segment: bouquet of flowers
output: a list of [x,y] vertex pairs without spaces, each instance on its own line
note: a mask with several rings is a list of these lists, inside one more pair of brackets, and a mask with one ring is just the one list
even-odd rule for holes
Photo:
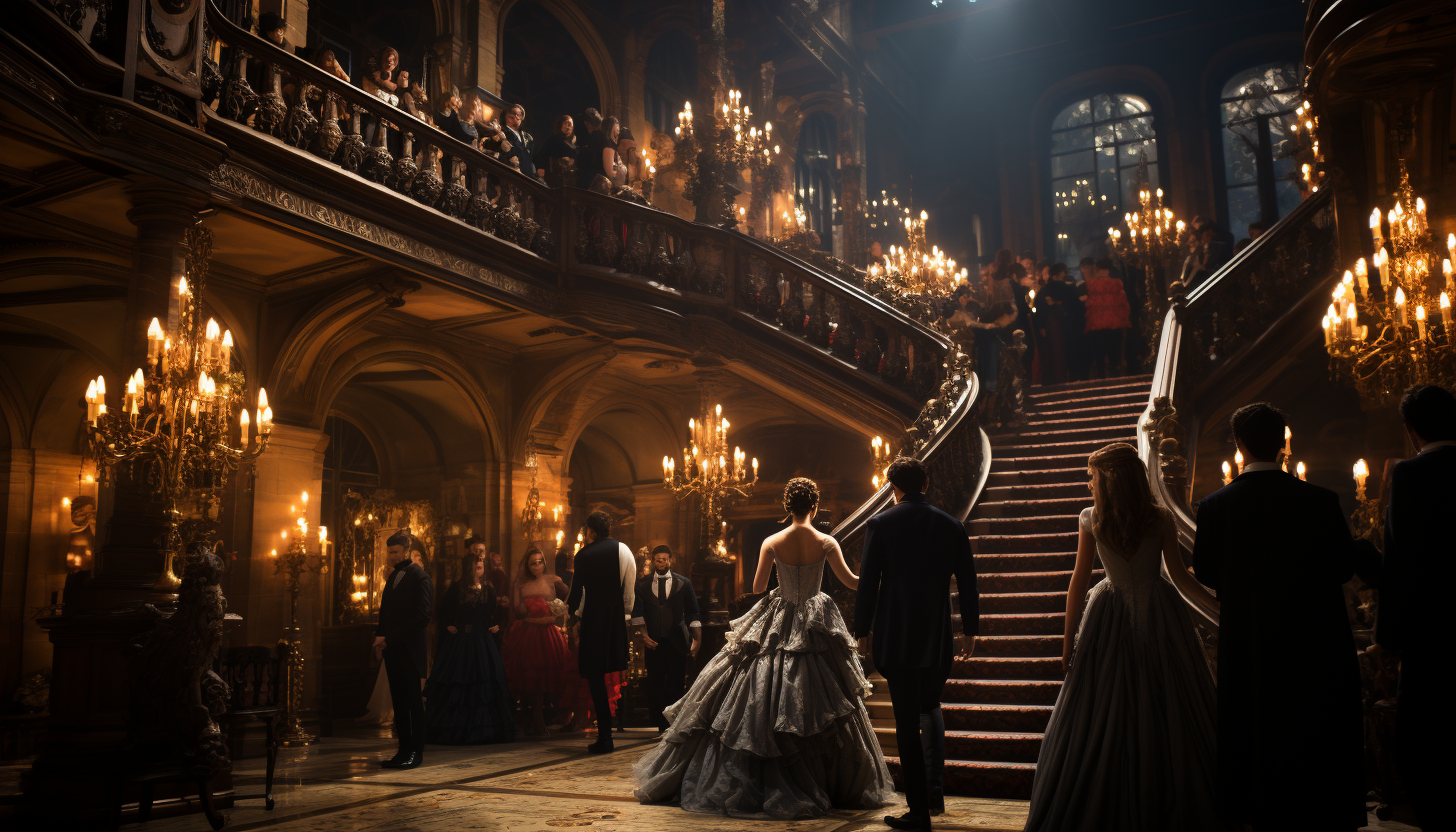
[[568,613],[568,609],[566,603],[558,597],[550,601],[548,606],[550,611],[553,616],[559,619],[564,618]]

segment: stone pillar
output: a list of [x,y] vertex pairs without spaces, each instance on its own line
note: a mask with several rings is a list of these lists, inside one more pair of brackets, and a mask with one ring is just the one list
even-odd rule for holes
[[[269,552],[285,550],[297,532],[296,518],[302,516],[309,522],[310,552],[317,551],[316,531],[319,520],[323,454],[328,439],[320,430],[276,423],[267,450],[254,462],[252,551],[238,551],[234,566],[233,594],[228,598],[229,609],[242,615],[246,644],[271,646],[279,642],[288,623],[289,605],[285,575],[276,571],[276,561]],[[320,591],[321,581],[327,582],[332,577],[311,572],[301,578],[298,613],[305,663],[304,711],[311,711],[318,700],[322,664],[321,627],[327,625],[326,593]],[[280,533],[288,529],[291,539],[284,540]],[[305,491],[311,496],[306,505],[301,498]],[[310,557],[310,566],[316,566],[317,560]]]
[[499,92],[503,71],[498,40],[501,0],[480,0],[476,19],[472,58],[468,72],[462,79],[461,87],[477,85],[493,92]]
[[13,691],[20,677],[23,634],[32,624],[27,623],[26,594],[27,561],[29,557],[34,480],[32,470],[33,454],[27,449],[11,447],[0,461],[0,494],[5,495],[1,507],[5,512],[3,541],[0,545],[0,691]]
[[[33,454],[28,544],[29,556],[26,560],[25,585],[25,608],[30,611],[53,604],[53,593],[58,600],[66,578],[66,558],[71,518],[69,510],[63,507],[62,499],[85,495],[95,497],[95,485],[84,486],[78,482],[82,463],[79,455],[37,449]],[[52,647],[46,633],[34,619],[24,624],[20,672],[21,677],[52,667]]]

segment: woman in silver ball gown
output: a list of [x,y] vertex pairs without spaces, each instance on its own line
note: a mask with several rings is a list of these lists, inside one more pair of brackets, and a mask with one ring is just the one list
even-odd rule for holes
[[871,690],[856,652],[856,643],[833,601],[819,589],[826,562],[844,584],[856,589],[859,578],[850,571],[836,540],[811,526],[820,495],[812,480],[796,478],[785,488],[784,505],[793,522],[764,542],[753,588],[756,593],[766,590],[771,572],[777,566],[780,585],[732,624],[724,649],[707,663],[686,695],[664,712],[672,725],[655,748],[633,767],[640,802],[676,804],[689,811],[735,816],[786,819],[815,817],[837,808],[874,808],[894,800],[894,788],[863,701]]

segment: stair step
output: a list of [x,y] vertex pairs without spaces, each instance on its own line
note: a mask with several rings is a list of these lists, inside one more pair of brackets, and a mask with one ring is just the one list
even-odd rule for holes
[[1088,472],[1084,459],[1081,465],[1058,468],[1045,463],[1045,459],[1036,459],[1030,460],[1033,464],[1020,467],[1006,465],[1004,459],[998,459],[993,456],[992,468],[987,480],[987,490],[995,488],[1011,488],[1029,485],[1041,485],[1062,487],[1079,486],[1085,491],[1088,483]]
[[942,697],[945,702],[961,704],[1032,705],[1053,706],[1062,688],[1062,678],[1046,679],[1017,678],[995,679],[953,678],[947,681]]
[[1136,430],[1136,421],[1121,419],[1104,424],[1048,426],[1048,429],[1026,429],[1012,433],[1000,433],[988,435],[996,450],[1004,449],[1008,451],[1016,447],[1059,447],[1072,442],[1081,443],[1122,441]]
[[1149,393],[1147,388],[1125,391],[1116,391],[1103,395],[1092,393],[1082,397],[1047,400],[1033,400],[1028,402],[1027,412],[1028,418],[1036,418],[1052,412],[1082,409],[1093,407],[1112,407],[1137,404],[1146,405]]
[[1019,483],[992,486],[988,483],[977,506],[978,512],[982,507],[995,503],[1003,503],[1013,501],[1035,501],[1062,500],[1078,498],[1089,504],[1091,500],[1085,469],[1074,469],[1083,477],[1080,481],[1070,482],[1036,483]]
[[[1064,638],[1062,634],[1052,635],[986,636],[978,636],[975,640],[974,655],[980,657],[1033,657],[1038,658],[1061,657]],[[1047,614],[1045,613],[1022,613],[1026,614]],[[1065,607],[1058,611],[1064,613]]]
[[1106,438],[1080,439],[1069,441],[1051,441],[1035,444],[993,445],[993,459],[1000,453],[1009,458],[1019,459],[1049,457],[1055,458],[1072,456],[1081,458],[1083,465],[1090,454],[1109,444],[1120,442],[1136,445],[1137,436],[1128,428],[1115,431],[1108,431]]
[[1074,553],[1076,551],[1078,534],[1074,526],[1072,531],[1022,534],[977,535],[972,540],[973,551],[978,554],[1060,552]]
[[[944,771],[944,787],[947,794],[972,795],[983,798],[1026,800],[1030,798],[1035,769],[1035,764],[986,761],[958,760],[946,759]],[[899,768],[900,764],[898,756],[886,756],[886,762],[898,786],[903,789],[900,781]]]
[[[1004,705],[943,703],[941,710],[947,730],[993,732],[1044,732],[1052,712],[1051,705]],[[893,713],[891,700],[887,693],[877,693],[866,702],[874,727],[893,729]],[[895,745],[894,736],[886,738],[882,733],[880,742],[889,749]]]
[[[982,636],[1041,635],[1062,635],[1064,627],[1065,610],[1054,612],[1024,613],[1000,613],[980,615],[978,634]],[[961,632],[960,616],[957,612],[951,615],[953,632]]]
[[[989,495],[984,492],[972,515],[972,520],[1064,516],[1076,518],[1083,509],[1092,505],[1092,496],[1084,486],[1081,494],[1055,498],[1039,495],[1017,499],[1006,499],[1014,490],[1006,489],[1004,494]],[[1016,489],[1023,492],[1027,489]]]
[[[1065,611],[1066,590],[1058,591],[1028,592],[980,593],[978,609],[983,613],[1024,613]],[[1018,582],[1017,587],[1022,587]]]
[[1145,398],[1130,402],[1109,404],[1095,404],[1082,407],[1044,410],[1028,414],[1028,428],[1040,424],[1053,424],[1061,422],[1087,422],[1107,420],[1125,420],[1130,423],[1136,423],[1146,408],[1147,404]]
[[[1055,572],[1070,570],[1075,566],[1075,552],[1066,551],[1060,552],[986,553],[978,553],[974,555],[978,576],[978,590],[984,592],[984,588],[979,585],[979,579],[1000,573],[1022,573]],[[979,541],[973,540],[973,546]]]
[[[1094,447],[1084,452],[1064,452],[1050,456],[997,456],[994,447],[991,471],[991,484],[1000,484],[996,479],[996,474],[1003,472],[1041,472],[1051,469],[1058,469],[1058,473],[1052,476],[1038,479],[1043,482],[1087,482],[1087,464],[1090,453],[1104,445],[1094,443]],[[1078,474],[1070,474],[1073,470]]]
[[1079,524],[1078,514],[1073,513],[1039,516],[987,517],[979,517],[966,522],[967,530],[975,537],[1026,534],[1059,534],[1077,531]]
[[[978,574],[978,589],[983,598],[990,594],[1014,594],[1020,592],[1041,592],[1065,594],[1069,587],[1074,557],[1068,556],[1067,568],[1060,570],[1046,571],[987,573]],[[1093,570],[1091,584],[1101,580],[1104,573],[1100,570]]]
[[[959,679],[1030,679],[1059,681],[1063,678],[1060,657],[976,657],[968,659],[957,657],[953,663],[952,676]],[[1058,620],[1044,629],[1060,628],[1063,624]]]
[[1081,391],[1104,389],[1117,389],[1125,387],[1150,387],[1152,380],[1152,374],[1140,374],[1138,375],[1114,377],[1102,379],[1085,380],[1032,387],[1029,392],[1032,397],[1043,396],[1053,396],[1071,391]]

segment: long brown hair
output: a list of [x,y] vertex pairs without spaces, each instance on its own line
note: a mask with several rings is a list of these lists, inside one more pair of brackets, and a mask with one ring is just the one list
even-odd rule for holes
[[1154,501],[1149,487],[1146,468],[1133,446],[1125,443],[1113,443],[1095,452],[1089,457],[1088,466],[1098,474],[1093,487],[1094,517],[1092,532],[1099,541],[1113,547],[1130,556],[1135,552],[1151,526],[1161,518],[1161,511]]
[[[482,554],[471,551],[468,548],[462,559],[461,580],[463,585],[467,587],[471,587],[475,586],[475,581],[474,568],[476,564],[481,562],[485,559]],[[484,576],[480,579],[482,585],[489,582]]]
[[531,573],[529,566],[532,557],[537,554],[541,554],[543,558],[543,575],[546,574],[546,565],[543,552],[538,547],[531,547],[526,552],[520,562],[516,584],[516,586],[522,586],[536,579]]

